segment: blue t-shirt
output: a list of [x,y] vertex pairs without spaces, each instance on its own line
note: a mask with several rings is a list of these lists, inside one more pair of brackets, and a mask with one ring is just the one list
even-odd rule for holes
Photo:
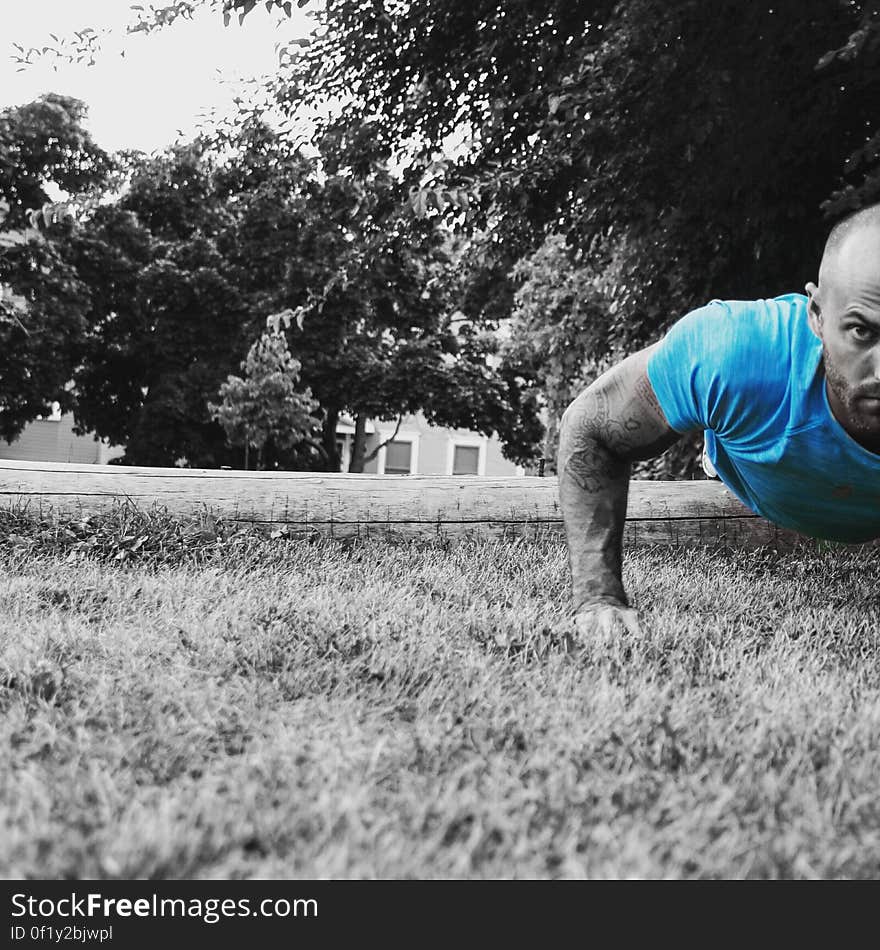
[[707,454],[722,481],[745,505],[772,522],[815,537],[850,542],[864,541],[880,536],[880,457],[855,442],[835,419],[828,404],[820,341],[808,326],[806,296],[795,294],[757,301],[715,301],[684,316],[669,331],[648,360],[648,377],[669,423],[679,433],[704,428]]

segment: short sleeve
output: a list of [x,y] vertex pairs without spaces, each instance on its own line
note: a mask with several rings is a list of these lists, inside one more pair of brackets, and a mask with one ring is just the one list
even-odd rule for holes
[[672,326],[650,356],[647,368],[648,378],[671,427],[681,433],[697,429],[712,429],[719,437],[730,440],[746,440],[766,423],[766,413],[780,396],[774,391],[788,376],[788,369],[779,365],[780,353],[788,350],[779,346],[782,330],[769,301],[733,302],[714,301],[689,313]]

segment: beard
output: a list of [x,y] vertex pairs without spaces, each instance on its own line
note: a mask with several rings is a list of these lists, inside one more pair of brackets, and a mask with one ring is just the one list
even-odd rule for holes
[[832,407],[844,413],[844,418],[838,420],[855,439],[874,452],[880,451],[880,403],[869,404],[864,401],[867,397],[880,398],[880,384],[859,386],[851,384],[830,357],[824,342],[822,349],[825,376],[830,398],[833,394]]

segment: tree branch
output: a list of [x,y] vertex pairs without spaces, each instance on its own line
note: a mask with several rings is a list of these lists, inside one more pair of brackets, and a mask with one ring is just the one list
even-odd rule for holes
[[398,418],[396,427],[392,435],[388,439],[376,446],[372,452],[364,458],[364,463],[371,461],[375,458],[380,450],[385,447],[396,438],[402,424],[403,417],[401,414]]

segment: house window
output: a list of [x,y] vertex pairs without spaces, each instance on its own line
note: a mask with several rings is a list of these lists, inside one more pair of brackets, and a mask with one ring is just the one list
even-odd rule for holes
[[480,446],[460,445],[454,445],[453,454],[452,475],[479,475]]
[[407,441],[391,441],[385,448],[385,457],[384,474],[410,474],[412,470],[412,443]]

